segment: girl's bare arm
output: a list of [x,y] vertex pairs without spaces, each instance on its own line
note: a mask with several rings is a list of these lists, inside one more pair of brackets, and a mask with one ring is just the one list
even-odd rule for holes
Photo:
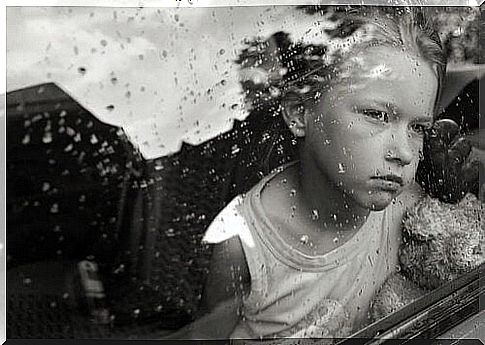
[[173,339],[215,339],[228,338],[235,327],[240,317],[240,310],[242,303],[242,297],[249,291],[250,285],[250,277],[242,246],[238,237],[234,237],[214,246],[210,267],[210,272],[204,290],[201,308],[202,316],[192,323],[173,334],[167,337]]

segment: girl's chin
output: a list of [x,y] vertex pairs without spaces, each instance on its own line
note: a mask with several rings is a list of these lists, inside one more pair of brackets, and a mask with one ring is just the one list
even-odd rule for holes
[[384,209],[391,204],[400,193],[395,192],[383,191],[375,191],[370,194],[368,194],[366,199],[364,203],[366,208],[372,211],[380,211]]

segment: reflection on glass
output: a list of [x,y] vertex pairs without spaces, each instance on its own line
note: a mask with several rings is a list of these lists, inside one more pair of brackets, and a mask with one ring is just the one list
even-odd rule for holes
[[[259,8],[262,18],[258,33],[247,34],[233,61],[248,117],[234,123],[232,129],[196,146],[184,144],[178,153],[146,160],[120,128],[102,123],[55,84],[45,84],[9,93],[7,100],[8,134],[8,282],[10,291],[9,326],[10,337],[106,337],[113,336],[191,338],[344,338],[483,263],[483,209],[479,173],[483,171],[482,150],[476,139],[478,132],[478,82],[473,82],[442,112],[442,94],[446,62],[477,62],[474,11],[393,7],[309,7]],[[24,303],[36,305],[40,313],[58,311],[67,318],[39,322],[43,327],[37,327],[21,313]],[[291,24],[264,27],[265,15],[272,24],[281,12]],[[111,85],[118,85],[123,76],[110,72]],[[135,100],[134,88],[122,93],[124,100]],[[104,108],[114,115],[122,107],[109,103]],[[231,50],[220,46],[213,56],[225,56]],[[222,104],[221,111],[237,110],[241,105]],[[197,99],[198,93],[187,88],[186,100]],[[231,87],[236,83],[223,79],[216,87]],[[199,68],[192,48],[194,59],[188,62],[190,70]],[[148,61],[147,53],[136,53],[138,61]],[[183,12],[171,25],[182,27]],[[167,77],[179,81],[180,75],[170,70]],[[89,71],[82,65],[76,70],[84,77]],[[469,35],[458,49],[456,38]],[[198,114],[194,114],[192,125],[199,129]],[[107,48],[112,43],[102,39],[101,46]],[[78,270],[90,266],[89,275]]]

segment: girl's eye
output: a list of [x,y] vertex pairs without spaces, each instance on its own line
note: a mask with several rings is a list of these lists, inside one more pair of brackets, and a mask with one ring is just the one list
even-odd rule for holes
[[378,110],[374,109],[365,109],[361,112],[366,116],[368,116],[374,119],[379,121],[386,122],[386,124],[389,120],[389,114],[385,111]]
[[424,135],[424,133],[431,129],[432,125],[431,123],[414,123],[413,125],[412,123],[410,127],[413,132],[414,132],[421,135]]

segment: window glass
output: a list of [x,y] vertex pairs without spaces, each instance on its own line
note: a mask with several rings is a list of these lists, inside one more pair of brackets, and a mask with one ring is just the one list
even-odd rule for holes
[[[432,7],[424,8],[345,6],[186,7],[179,8],[11,7],[7,9],[7,232],[8,338],[143,338],[258,337],[345,338],[422,298],[432,300],[433,292],[450,281],[456,281],[483,263],[483,151],[479,120],[479,40],[480,10],[475,7]],[[220,320],[234,320],[229,330],[222,329]],[[216,307],[228,301],[227,316]]]

